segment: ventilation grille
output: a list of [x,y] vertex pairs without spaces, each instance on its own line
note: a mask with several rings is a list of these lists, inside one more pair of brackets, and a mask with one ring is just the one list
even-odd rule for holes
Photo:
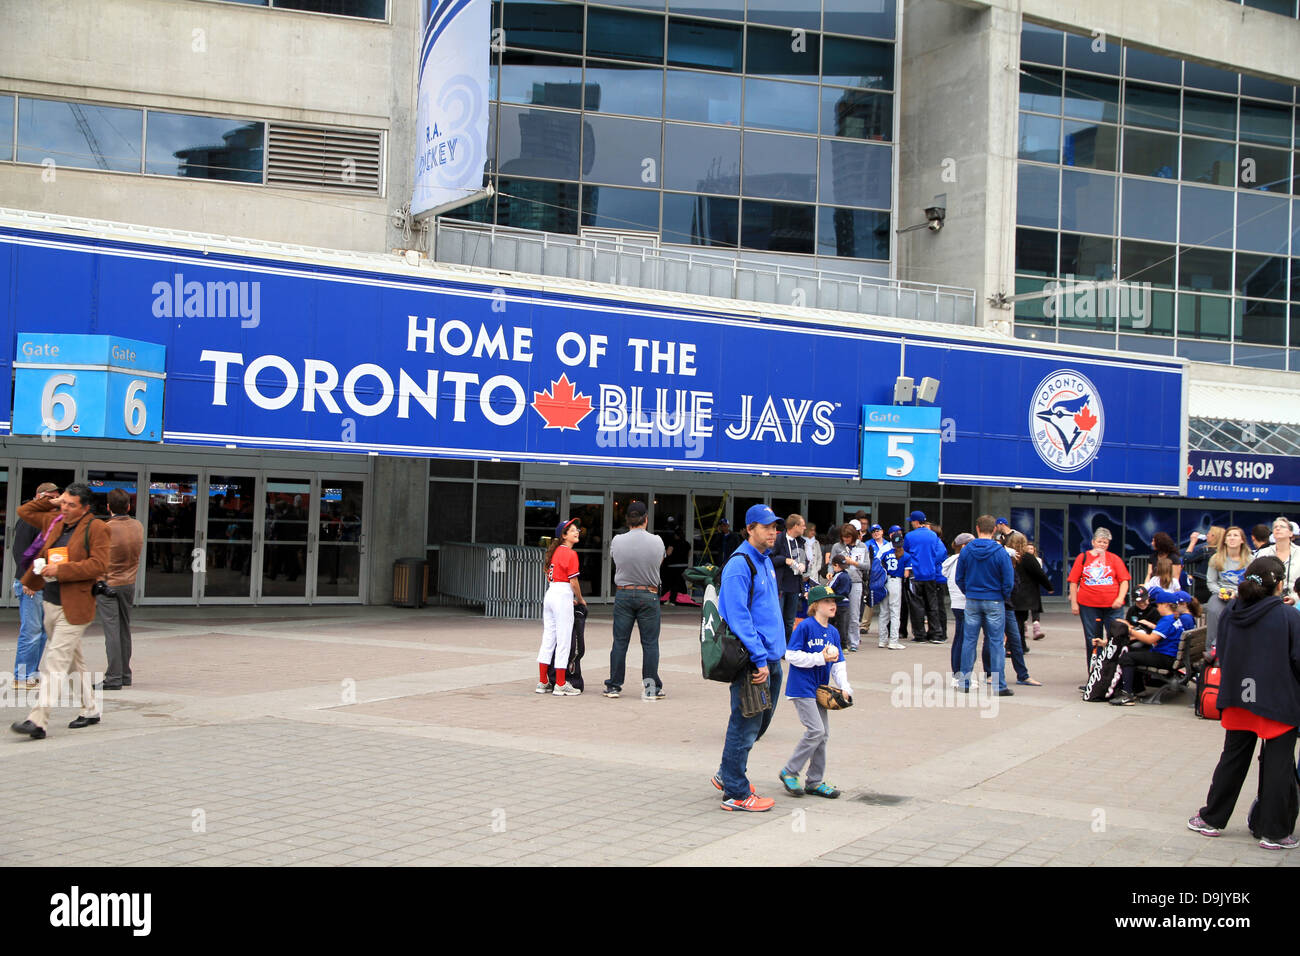
[[267,184],[322,188],[370,193],[378,193],[380,189],[382,162],[382,132],[375,131],[314,128],[271,123],[269,127]]

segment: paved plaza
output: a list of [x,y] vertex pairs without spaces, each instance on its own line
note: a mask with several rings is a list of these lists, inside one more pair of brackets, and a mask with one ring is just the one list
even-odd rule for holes
[[[599,694],[608,666],[611,608],[594,606],[587,628],[587,694],[571,699],[533,694],[540,623],[487,621],[473,611],[447,608],[141,608],[136,615],[133,688],[106,694],[102,724],[69,731],[75,709],[56,709],[47,740],[0,737],[0,800],[14,811],[0,818],[0,862],[9,865],[398,865],[402,864],[649,865],[1298,865],[1300,854],[1263,851],[1245,831],[1244,814],[1256,784],[1253,770],[1225,836],[1210,840],[1184,829],[1205,795],[1223,738],[1218,724],[1194,718],[1188,694],[1164,706],[1115,707],[1079,702],[1083,644],[1077,620],[1063,612],[1046,615],[1047,638],[1032,645],[1030,672],[1046,684],[997,701],[996,715],[945,694],[949,646],[911,645],[894,652],[878,649],[874,632],[848,660],[857,706],[832,716],[827,779],[845,791],[840,800],[785,796],[776,776],[802,730],[787,700],[751,756],[750,779],[778,804],[766,814],[724,814],[708,778],[716,770],[728,711],[726,688],[699,677],[696,615],[685,609],[665,612],[661,668],[667,699],[639,700],[640,652],[633,638],[626,696],[612,701]],[[0,657],[13,661],[17,612],[0,618]],[[102,631],[93,624],[84,641],[92,668],[105,666]],[[5,724],[27,715],[8,691]]]

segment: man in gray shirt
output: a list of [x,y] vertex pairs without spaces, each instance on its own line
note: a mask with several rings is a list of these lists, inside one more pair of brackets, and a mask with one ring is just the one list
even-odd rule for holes
[[658,673],[660,620],[660,569],[665,553],[664,541],[646,530],[647,512],[644,502],[634,501],[629,504],[626,514],[629,531],[614,537],[610,553],[615,565],[615,596],[613,614],[613,641],[610,657],[610,677],[605,683],[604,697],[618,698],[622,691],[627,653],[634,620],[637,624],[642,650],[642,700],[656,700],[665,697]]

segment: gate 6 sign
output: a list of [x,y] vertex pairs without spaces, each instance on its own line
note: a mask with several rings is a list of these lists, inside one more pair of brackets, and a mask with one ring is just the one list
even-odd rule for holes
[[860,476],[865,479],[937,482],[939,473],[941,438],[941,409],[936,407],[898,406],[863,406]]
[[161,441],[165,358],[164,346],[112,336],[36,333],[18,333],[17,342],[12,433],[17,434]]

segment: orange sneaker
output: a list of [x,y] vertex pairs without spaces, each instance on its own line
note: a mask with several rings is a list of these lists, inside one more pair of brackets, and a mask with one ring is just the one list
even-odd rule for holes
[[771,809],[775,804],[775,800],[771,798],[764,798],[752,793],[745,800],[730,799],[723,801],[720,805],[722,809],[729,811],[763,812]]

